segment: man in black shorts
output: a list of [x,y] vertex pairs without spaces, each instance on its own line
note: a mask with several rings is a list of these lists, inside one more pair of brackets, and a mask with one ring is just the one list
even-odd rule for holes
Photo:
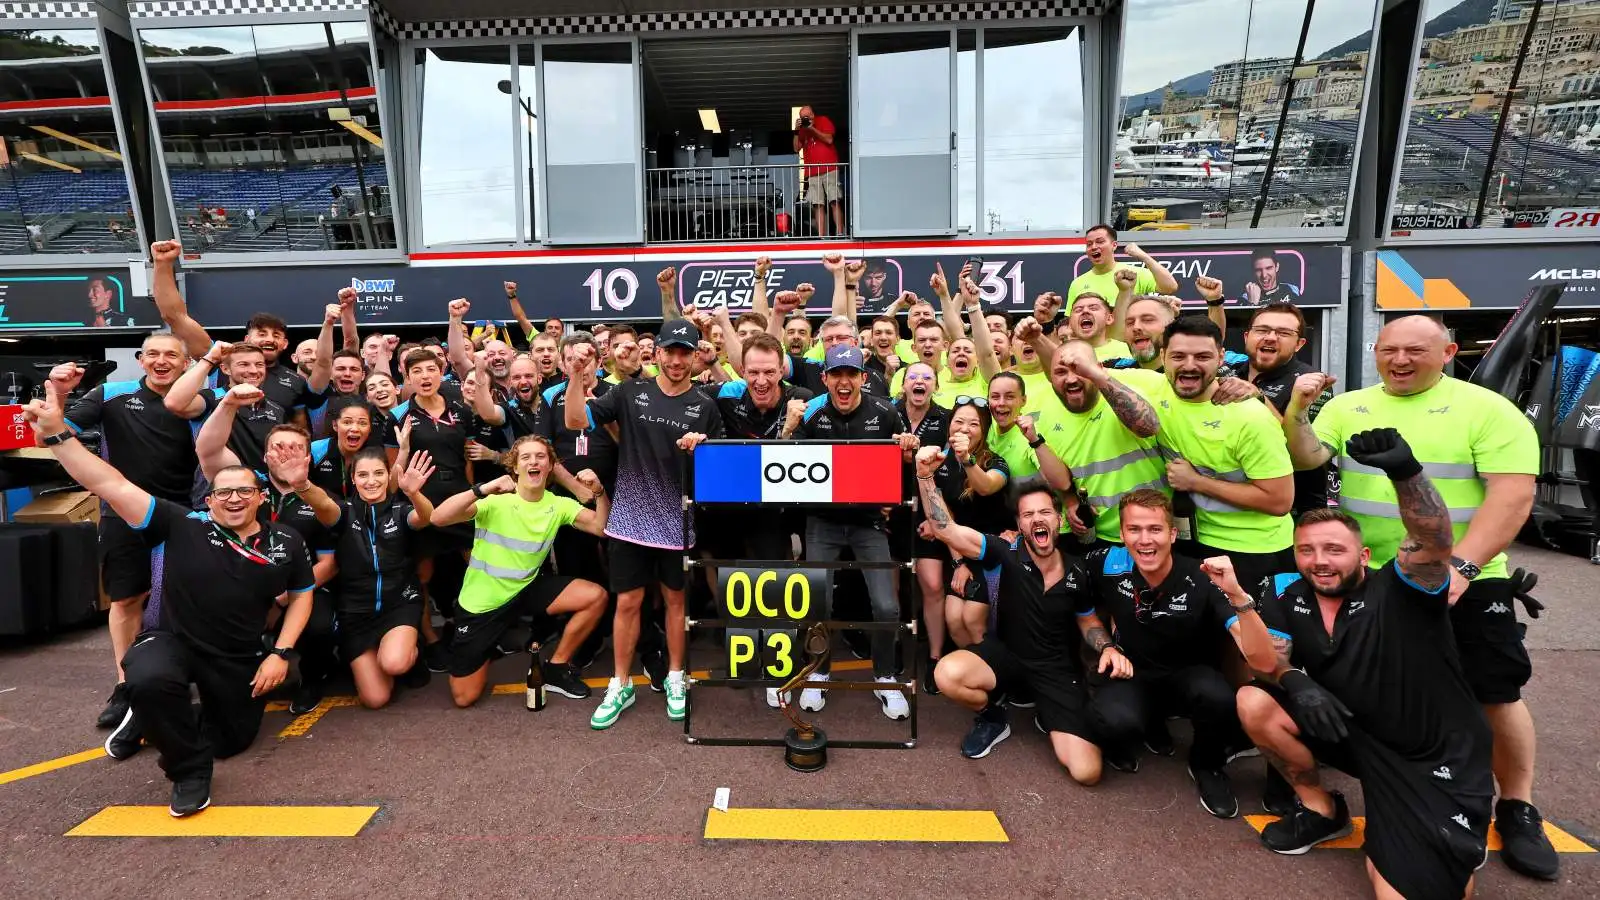
[[[1165,734],[1164,716],[1177,713],[1190,719],[1195,730],[1187,767],[1206,811],[1222,819],[1238,816],[1238,802],[1225,771],[1228,739],[1239,731],[1234,688],[1219,666],[1218,639],[1226,630],[1237,642],[1243,629],[1259,629],[1254,644],[1261,645],[1267,636],[1251,595],[1240,587],[1226,555],[1201,562],[1172,552],[1177,536],[1170,498],[1156,489],[1137,489],[1122,496],[1118,508],[1122,545],[1095,549],[1084,558],[1097,609],[1112,621],[1118,645],[1135,667],[1133,679],[1109,681],[1096,690],[1092,706],[1101,725],[1107,761],[1121,771],[1137,771],[1136,744],[1142,739],[1153,752],[1170,756],[1174,750]],[[1275,658],[1264,655],[1255,660],[1256,668],[1270,668]]]
[[630,669],[638,641],[646,587],[658,583],[665,603],[669,664],[664,682],[668,719],[681,722],[687,707],[684,553],[694,545],[693,523],[685,534],[682,500],[683,456],[708,437],[720,436],[723,424],[715,402],[693,386],[689,373],[702,335],[687,319],[665,323],[657,343],[658,377],[622,381],[603,396],[588,400],[584,387],[594,375],[596,363],[591,344],[574,345],[581,358],[565,392],[564,421],[569,429],[604,427],[614,435],[620,456],[615,502],[604,533],[610,537],[611,587],[618,597],[613,627],[614,675],[590,723],[594,729],[608,729],[634,700]]
[[[104,382],[70,405],[65,424],[75,433],[100,431],[100,454],[138,487],[159,498],[189,507],[196,466],[194,439],[200,425],[174,415],[164,405],[164,397],[182,374],[188,362],[182,341],[170,333],[154,333],[144,340],[138,361],[145,375],[137,381]],[[104,509],[99,528],[99,559],[103,586],[112,603],[108,621],[115,661],[121,661],[139,630],[144,602],[151,588],[151,552],[129,524],[112,509]],[[112,728],[127,716],[127,692],[119,662],[117,685],[97,719],[97,727]],[[84,373],[74,363],[63,363],[51,371],[50,379],[64,399],[80,382]]]
[[1052,493],[1041,481],[1019,487],[1017,494],[1017,540],[1010,543],[953,522],[934,481],[945,453],[933,446],[917,451],[918,492],[935,537],[965,558],[976,560],[998,583],[995,595],[996,625],[978,645],[943,656],[934,673],[942,695],[978,713],[972,730],[962,742],[961,752],[966,758],[980,759],[1011,734],[1000,698],[1007,692],[1025,689],[1035,698],[1038,727],[1048,734],[1055,757],[1078,784],[1093,785],[1101,778],[1102,762],[1079,656],[1080,639],[1099,655],[1098,670],[1119,680],[1133,677],[1133,669],[1096,614],[1086,574],[1056,543],[1062,521]]
[[[1393,562],[1379,570],[1368,570],[1371,550],[1363,546],[1360,525],[1343,510],[1315,510],[1301,517],[1294,536],[1298,575],[1280,576],[1261,606],[1276,657],[1273,672],[1258,672],[1259,685],[1241,688],[1237,701],[1241,722],[1263,755],[1294,786],[1300,806],[1262,831],[1262,841],[1275,852],[1295,855],[1353,830],[1344,797],[1321,787],[1318,761],[1342,769],[1361,781],[1367,816],[1365,839],[1369,876],[1377,897],[1452,898],[1470,895],[1474,871],[1484,862],[1494,791],[1491,730],[1464,672],[1452,632],[1447,597],[1454,540],[1450,512],[1403,438],[1394,429],[1374,429],[1351,436],[1344,453],[1360,465],[1382,471],[1393,483],[1406,533]],[[1263,653],[1247,632],[1244,649],[1252,660]]]
[[[267,694],[284,682],[312,605],[312,564],[304,542],[293,530],[256,519],[263,495],[253,471],[239,466],[216,472],[204,512],[191,512],[186,504],[156,498],[79,443],[61,415],[64,392],[52,382],[48,400],[30,403],[25,414],[36,434],[73,478],[104,500],[148,550],[155,550],[163,597],[154,622],[137,635],[121,661],[130,708],[105,742],[108,756],[121,760],[138,751],[140,735],[160,752],[160,764],[173,785],[170,812],[175,818],[192,814],[209,806],[213,759],[242,753],[258,734]],[[262,634],[277,597],[287,594],[289,602],[276,642],[266,645]],[[191,703],[191,683],[199,690],[199,714]]]

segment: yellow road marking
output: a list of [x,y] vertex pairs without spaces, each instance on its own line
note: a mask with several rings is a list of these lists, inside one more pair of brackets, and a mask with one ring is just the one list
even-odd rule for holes
[[834,841],[996,842],[1008,842],[1009,838],[994,812],[973,810],[853,810],[732,808],[725,812],[709,809],[703,836],[707,839],[740,840]]
[[0,785],[24,779],[104,757],[106,754],[102,746],[9,771],[0,774]]
[[69,831],[65,836],[80,837],[355,837],[379,810],[378,806],[214,806],[192,816],[175,819],[164,806],[113,806],[105,808]]
[[326,697],[312,710],[297,717],[278,734],[280,739],[302,736],[330,710],[337,707],[346,707],[359,705],[359,698],[347,696]]
[[[526,692],[526,683],[501,684],[493,686],[491,693],[495,695],[520,695]],[[604,689],[609,683],[609,677],[585,678],[584,683],[592,689]],[[644,675],[633,675],[631,681],[635,687],[649,684],[649,678]],[[691,678],[710,678],[710,671],[701,670],[689,673]]]
[[[1560,853],[1596,853],[1596,849],[1550,822],[1546,821],[1544,825],[1545,832],[1555,850]],[[1365,817],[1355,816],[1352,820],[1354,831],[1347,837],[1318,845],[1318,849],[1358,849],[1363,845]],[[1267,825],[1278,820],[1277,816],[1263,815],[1252,815],[1243,817],[1259,833]],[[1498,851],[1502,849],[1501,838],[1492,824],[1487,839],[1487,850]]]

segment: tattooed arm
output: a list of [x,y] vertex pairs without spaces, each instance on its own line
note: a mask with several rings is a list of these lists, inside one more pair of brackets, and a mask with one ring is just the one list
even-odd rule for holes
[[1454,542],[1453,528],[1448,508],[1427,476],[1419,472],[1411,477],[1393,481],[1402,521],[1406,529],[1406,535],[1399,546],[1395,566],[1414,584],[1426,591],[1436,591],[1450,581],[1450,565]]
[[982,533],[954,521],[938,489],[934,476],[944,458],[943,452],[937,447],[924,447],[918,451],[916,459],[919,495],[923,511],[933,530],[933,537],[947,545],[951,551],[964,558],[977,559],[982,557],[986,549],[986,539]]
[[1103,384],[1098,385],[1102,393],[1117,417],[1131,432],[1140,437],[1152,437],[1158,432],[1159,422],[1153,406],[1141,396],[1129,387],[1106,375]]
[[1078,627],[1085,643],[1098,657],[1097,671],[1116,679],[1130,679],[1133,675],[1133,665],[1116,645],[1106,628],[1094,611],[1077,615]]

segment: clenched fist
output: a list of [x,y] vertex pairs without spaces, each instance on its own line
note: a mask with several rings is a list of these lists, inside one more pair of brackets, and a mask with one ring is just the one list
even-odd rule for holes
[[463,298],[459,298],[449,302],[448,307],[448,313],[451,319],[458,320],[463,320],[469,314],[471,307],[470,301]]

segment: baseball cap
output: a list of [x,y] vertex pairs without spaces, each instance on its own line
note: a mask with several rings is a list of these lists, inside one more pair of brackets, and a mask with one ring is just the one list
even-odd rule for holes
[[823,369],[825,372],[845,368],[864,370],[864,361],[862,353],[857,347],[847,344],[836,344],[826,352]]
[[701,339],[700,331],[693,323],[683,319],[678,319],[666,324],[660,332],[656,340],[657,348],[682,347],[692,350],[697,350]]

